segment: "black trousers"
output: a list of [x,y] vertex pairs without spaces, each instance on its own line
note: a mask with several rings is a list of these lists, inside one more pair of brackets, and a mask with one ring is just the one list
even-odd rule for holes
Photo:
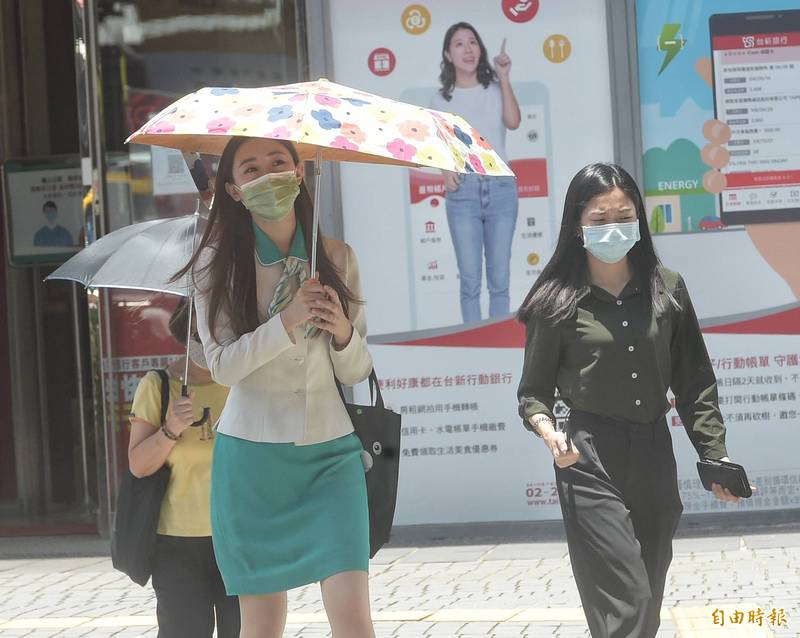
[[211,638],[216,624],[218,638],[239,638],[240,620],[238,597],[227,595],[214,555],[211,537],[182,537],[158,535],[152,583],[157,599],[158,638]]
[[567,430],[581,455],[575,465],[563,469],[556,467],[556,478],[573,571],[592,638],[652,638],[657,632],[667,572],[672,556],[672,540],[683,509],[678,490],[676,468],[671,439],[665,417],[652,425],[631,424],[572,410]]

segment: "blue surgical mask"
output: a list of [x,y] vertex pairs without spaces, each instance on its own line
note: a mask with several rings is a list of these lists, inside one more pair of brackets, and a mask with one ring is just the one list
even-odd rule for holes
[[613,223],[595,226],[582,226],[584,246],[592,255],[602,262],[611,264],[616,263],[623,259],[634,245],[640,239],[639,220],[621,223]]

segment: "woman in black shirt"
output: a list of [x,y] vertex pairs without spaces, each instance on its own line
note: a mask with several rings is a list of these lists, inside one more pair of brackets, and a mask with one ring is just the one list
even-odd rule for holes
[[[567,193],[557,250],[527,296],[517,316],[528,326],[524,368],[518,392],[520,414],[526,427],[542,437],[554,457],[557,484],[575,578],[592,636],[649,638],[657,632],[667,570],[672,557],[671,543],[682,511],[671,439],[665,416],[670,406],[666,396],[669,387],[675,395],[677,410],[700,458],[727,460],[724,425],[718,404],[716,380],[685,283],[680,275],[663,267],[655,254],[640,193],[631,176],[613,164],[591,164],[574,176]],[[555,388],[570,409],[568,433],[556,431],[553,410]],[[739,500],[716,483],[713,492],[722,501]]]

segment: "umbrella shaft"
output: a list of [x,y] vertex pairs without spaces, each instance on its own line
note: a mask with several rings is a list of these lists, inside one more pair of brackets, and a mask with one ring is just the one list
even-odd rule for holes
[[317,271],[317,251],[319,220],[319,208],[321,177],[321,151],[317,150],[314,169],[315,177],[313,212],[312,237],[312,245],[311,268],[310,276],[315,279]]

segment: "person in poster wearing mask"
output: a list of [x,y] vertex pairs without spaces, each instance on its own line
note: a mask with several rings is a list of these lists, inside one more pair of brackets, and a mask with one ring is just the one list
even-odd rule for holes
[[[446,205],[448,224],[455,251],[460,280],[460,299],[463,322],[467,323],[481,320],[480,302],[484,255],[489,296],[489,317],[506,316],[510,311],[509,287],[511,247],[518,214],[518,199],[515,179],[511,177],[489,177],[474,173],[463,175],[445,171]],[[440,79],[441,87],[431,99],[430,107],[460,115],[475,128],[461,134],[478,137],[478,143],[489,143],[503,160],[507,160],[505,146],[506,130],[519,128],[521,118],[520,109],[509,78],[511,63],[504,38],[499,54],[493,59],[494,67],[488,62],[488,52],[477,30],[467,22],[459,22],[448,28],[443,41]]]

